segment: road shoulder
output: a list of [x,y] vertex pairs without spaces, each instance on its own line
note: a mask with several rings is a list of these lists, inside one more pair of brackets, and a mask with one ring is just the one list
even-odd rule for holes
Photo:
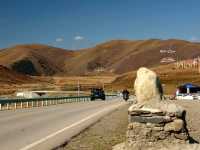
[[77,149],[86,150],[102,150],[106,149],[107,150],[112,149],[112,146],[122,142],[125,140],[126,131],[128,123],[128,118],[127,111],[129,106],[127,103],[127,105],[120,107],[113,112],[109,114],[101,119],[96,123],[80,133],[80,134],[75,137],[65,145],[61,147],[57,148],[57,150],[79,150]]

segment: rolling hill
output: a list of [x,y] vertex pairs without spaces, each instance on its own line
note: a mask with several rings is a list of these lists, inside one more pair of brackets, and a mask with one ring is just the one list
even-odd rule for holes
[[0,65],[0,83],[3,84],[19,84],[28,83],[32,83],[36,81],[36,80],[29,76],[16,73],[17,72],[12,71],[9,69],[5,67]]
[[[175,68],[173,63],[171,64],[170,64],[149,68],[156,72],[158,76],[159,76],[164,89],[164,93],[167,94],[174,94],[175,91],[177,87],[183,84],[188,83],[200,84],[200,73],[198,69],[198,68],[179,69],[177,69]],[[126,88],[130,90],[132,90],[134,85],[134,83],[136,76],[136,71],[131,71],[117,76],[115,80],[112,83],[112,88],[116,89],[117,90]]]
[[32,44],[28,45],[18,45],[10,48],[4,49],[0,51],[0,64],[5,66],[20,73],[32,75],[43,75],[47,76],[56,74],[64,72],[64,65],[65,60],[73,56],[74,52],[61,49],[44,45],[36,44]]
[[[31,75],[53,76],[80,75],[85,75],[110,74],[108,75],[116,74],[120,74],[132,71],[137,69],[142,66],[150,67],[154,67],[162,65],[160,62],[162,58],[168,57],[172,57],[176,60],[181,60],[185,59],[194,58],[200,55],[200,43],[192,43],[192,42],[174,39],[166,40],[150,39],[152,40],[138,40],[134,41],[124,40],[115,40],[103,43],[91,48],[74,51],[62,49],[54,47],[43,45],[38,44],[20,45],[5,49],[0,50],[0,65],[3,65],[18,72]],[[177,52],[172,54],[161,53],[159,51],[163,49],[172,49]]]
[[135,41],[119,40],[114,41],[110,41],[99,45],[93,48],[82,50],[82,54],[77,57],[75,57],[65,64],[70,67],[71,63],[74,64],[77,62],[80,62],[76,66],[76,68],[70,70],[74,73],[77,73],[79,71],[92,71],[96,69],[94,68],[100,67],[104,68],[104,71],[108,72],[112,72],[116,74],[120,74],[134,70],[142,66],[151,67],[161,65],[160,60],[165,57],[167,57],[170,55],[160,53],[160,49],[172,49],[176,50],[176,54],[169,54],[175,59],[179,59],[179,60],[197,57],[200,56],[200,43],[192,43],[187,41],[179,40],[147,40]]

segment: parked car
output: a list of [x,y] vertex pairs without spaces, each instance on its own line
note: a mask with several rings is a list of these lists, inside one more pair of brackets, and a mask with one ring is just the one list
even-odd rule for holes
[[200,86],[194,85],[190,83],[187,83],[178,87],[175,93],[175,99],[180,100],[200,100]]
[[91,89],[91,99],[92,101],[96,99],[100,99],[105,100],[105,93],[103,89],[101,88],[95,88]]

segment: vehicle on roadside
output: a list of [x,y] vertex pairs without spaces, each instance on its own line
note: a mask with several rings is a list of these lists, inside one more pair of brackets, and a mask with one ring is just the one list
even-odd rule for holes
[[129,91],[126,89],[125,88],[122,92],[123,98],[126,102],[129,98]]
[[175,99],[180,100],[200,100],[200,86],[194,85],[190,83],[189,83],[182,85],[178,87],[175,93]]
[[96,99],[100,99],[105,100],[105,93],[103,89],[101,88],[92,88],[91,91],[91,96],[90,94],[91,98],[92,101]]

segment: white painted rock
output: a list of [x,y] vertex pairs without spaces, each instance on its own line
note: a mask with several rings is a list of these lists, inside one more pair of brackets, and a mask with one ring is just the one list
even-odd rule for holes
[[152,71],[146,68],[142,67],[137,71],[137,75],[134,86],[136,96],[138,104],[144,104],[151,101],[161,101],[162,96],[163,92],[162,86],[158,77],[155,72]]

